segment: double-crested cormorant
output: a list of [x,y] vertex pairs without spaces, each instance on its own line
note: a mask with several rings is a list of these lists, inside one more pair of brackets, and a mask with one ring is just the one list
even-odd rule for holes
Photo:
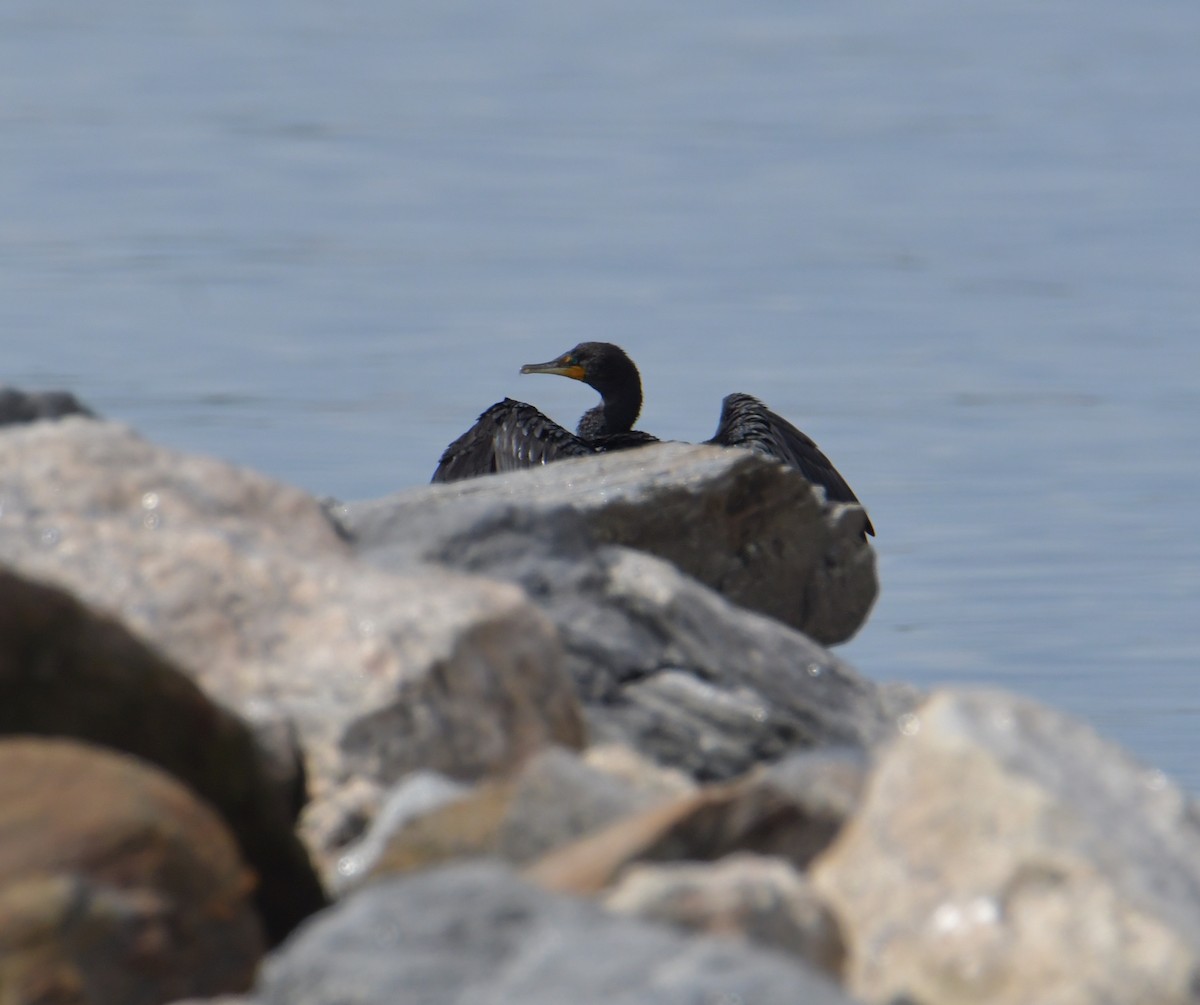
[[[582,456],[659,442],[655,436],[632,429],[643,402],[639,370],[621,348],[609,343],[585,342],[548,363],[522,365],[520,372],[561,375],[587,383],[601,394],[601,403],[583,413],[574,435],[530,405],[507,398],[483,412],[475,425],[446,448],[431,481],[451,482],[487,474],[526,468],[564,458]],[[750,395],[735,393],[724,398],[717,432],[706,444],[745,447],[797,469],[809,482],[821,486],[830,501],[860,504],[853,491],[812,439]],[[874,529],[868,517],[864,530],[873,535]]]

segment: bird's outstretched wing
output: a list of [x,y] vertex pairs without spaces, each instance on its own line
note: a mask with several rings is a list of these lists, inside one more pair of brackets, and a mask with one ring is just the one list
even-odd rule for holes
[[446,448],[433,475],[432,482],[452,482],[484,475],[532,467],[567,457],[584,456],[597,452],[597,448],[566,430],[531,405],[507,398],[482,412],[475,424]]
[[[745,447],[797,469],[811,483],[822,486],[829,501],[861,504],[845,480],[813,440],[786,420],[766,407],[761,401],[747,394],[735,393],[724,398],[717,433],[708,442],[716,445]],[[868,517],[865,527],[866,533],[874,535],[874,529]]]

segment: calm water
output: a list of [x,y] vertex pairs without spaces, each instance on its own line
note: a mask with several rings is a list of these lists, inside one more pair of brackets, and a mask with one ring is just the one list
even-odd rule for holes
[[1200,5],[1193,0],[952,3],[626,2],[573,6],[532,0],[499,6],[388,2],[73,3],[9,0],[0,13],[0,379],[25,387],[65,386],[158,441],[240,461],[321,493],[364,498],[426,481],[442,447],[491,402],[513,393],[570,422],[593,400],[586,387],[515,373],[586,338],[620,341],[642,365],[649,400],[643,426],[669,438],[710,436],[724,392],[758,394],[815,436],[868,504],[876,526],[884,592],[869,625],[842,653],[875,678],[988,683],[1020,690],[1081,715],[1197,789],[1200,712],[1200,332]]

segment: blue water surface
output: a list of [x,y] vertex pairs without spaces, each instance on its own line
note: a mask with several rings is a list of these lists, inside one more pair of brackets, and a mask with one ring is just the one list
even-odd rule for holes
[[666,438],[709,437],[725,392],[753,392],[816,437],[868,505],[876,527],[883,592],[869,624],[841,653],[873,678],[994,685],[1019,690],[1082,716],[1195,790],[1200,656],[1200,337],[1200,6],[1192,0],[951,3],[611,2],[602,5],[288,2],[165,4],[123,0],[97,5],[11,0],[0,12],[0,380],[30,389],[62,385],[161,443],[231,458],[322,494],[367,498],[426,481],[443,446],[504,394],[528,399],[569,424],[594,399],[586,387],[515,372],[587,338],[619,341],[639,360],[649,398],[642,425]]

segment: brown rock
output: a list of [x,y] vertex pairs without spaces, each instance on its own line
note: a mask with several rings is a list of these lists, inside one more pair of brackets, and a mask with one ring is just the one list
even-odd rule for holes
[[188,784],[221,813],[258,876],[255,897],[269,936],[275,943],[326,902],[306,852],[293,831],[295,803],[290,780],[273,777],[248,728],[238,718],[209,700],[188,678],[114,620],[94,614],[63,591],[23,579],[0,568],[0,735],[29,734],[69,737],[124,751],[156,765]]
[[170,776],[128,757],[64,740],[8,739],[0,741],[0,1001],[7,1003],[52,1002],[63,1005],[156,1005],[179,997],[241,991],[248,988],[263,950],[261,927],[251,899],[253,876],[238,854],[236,844],[217,816]]
[[504,826],[509,813],[513,786],[511,782],[490,782],[478,787],[459,798],[452,798],[424,813],[416,814],[386,838],[381,854],[370,870],[373,877],[407,873],[458,859],[497,855]]

